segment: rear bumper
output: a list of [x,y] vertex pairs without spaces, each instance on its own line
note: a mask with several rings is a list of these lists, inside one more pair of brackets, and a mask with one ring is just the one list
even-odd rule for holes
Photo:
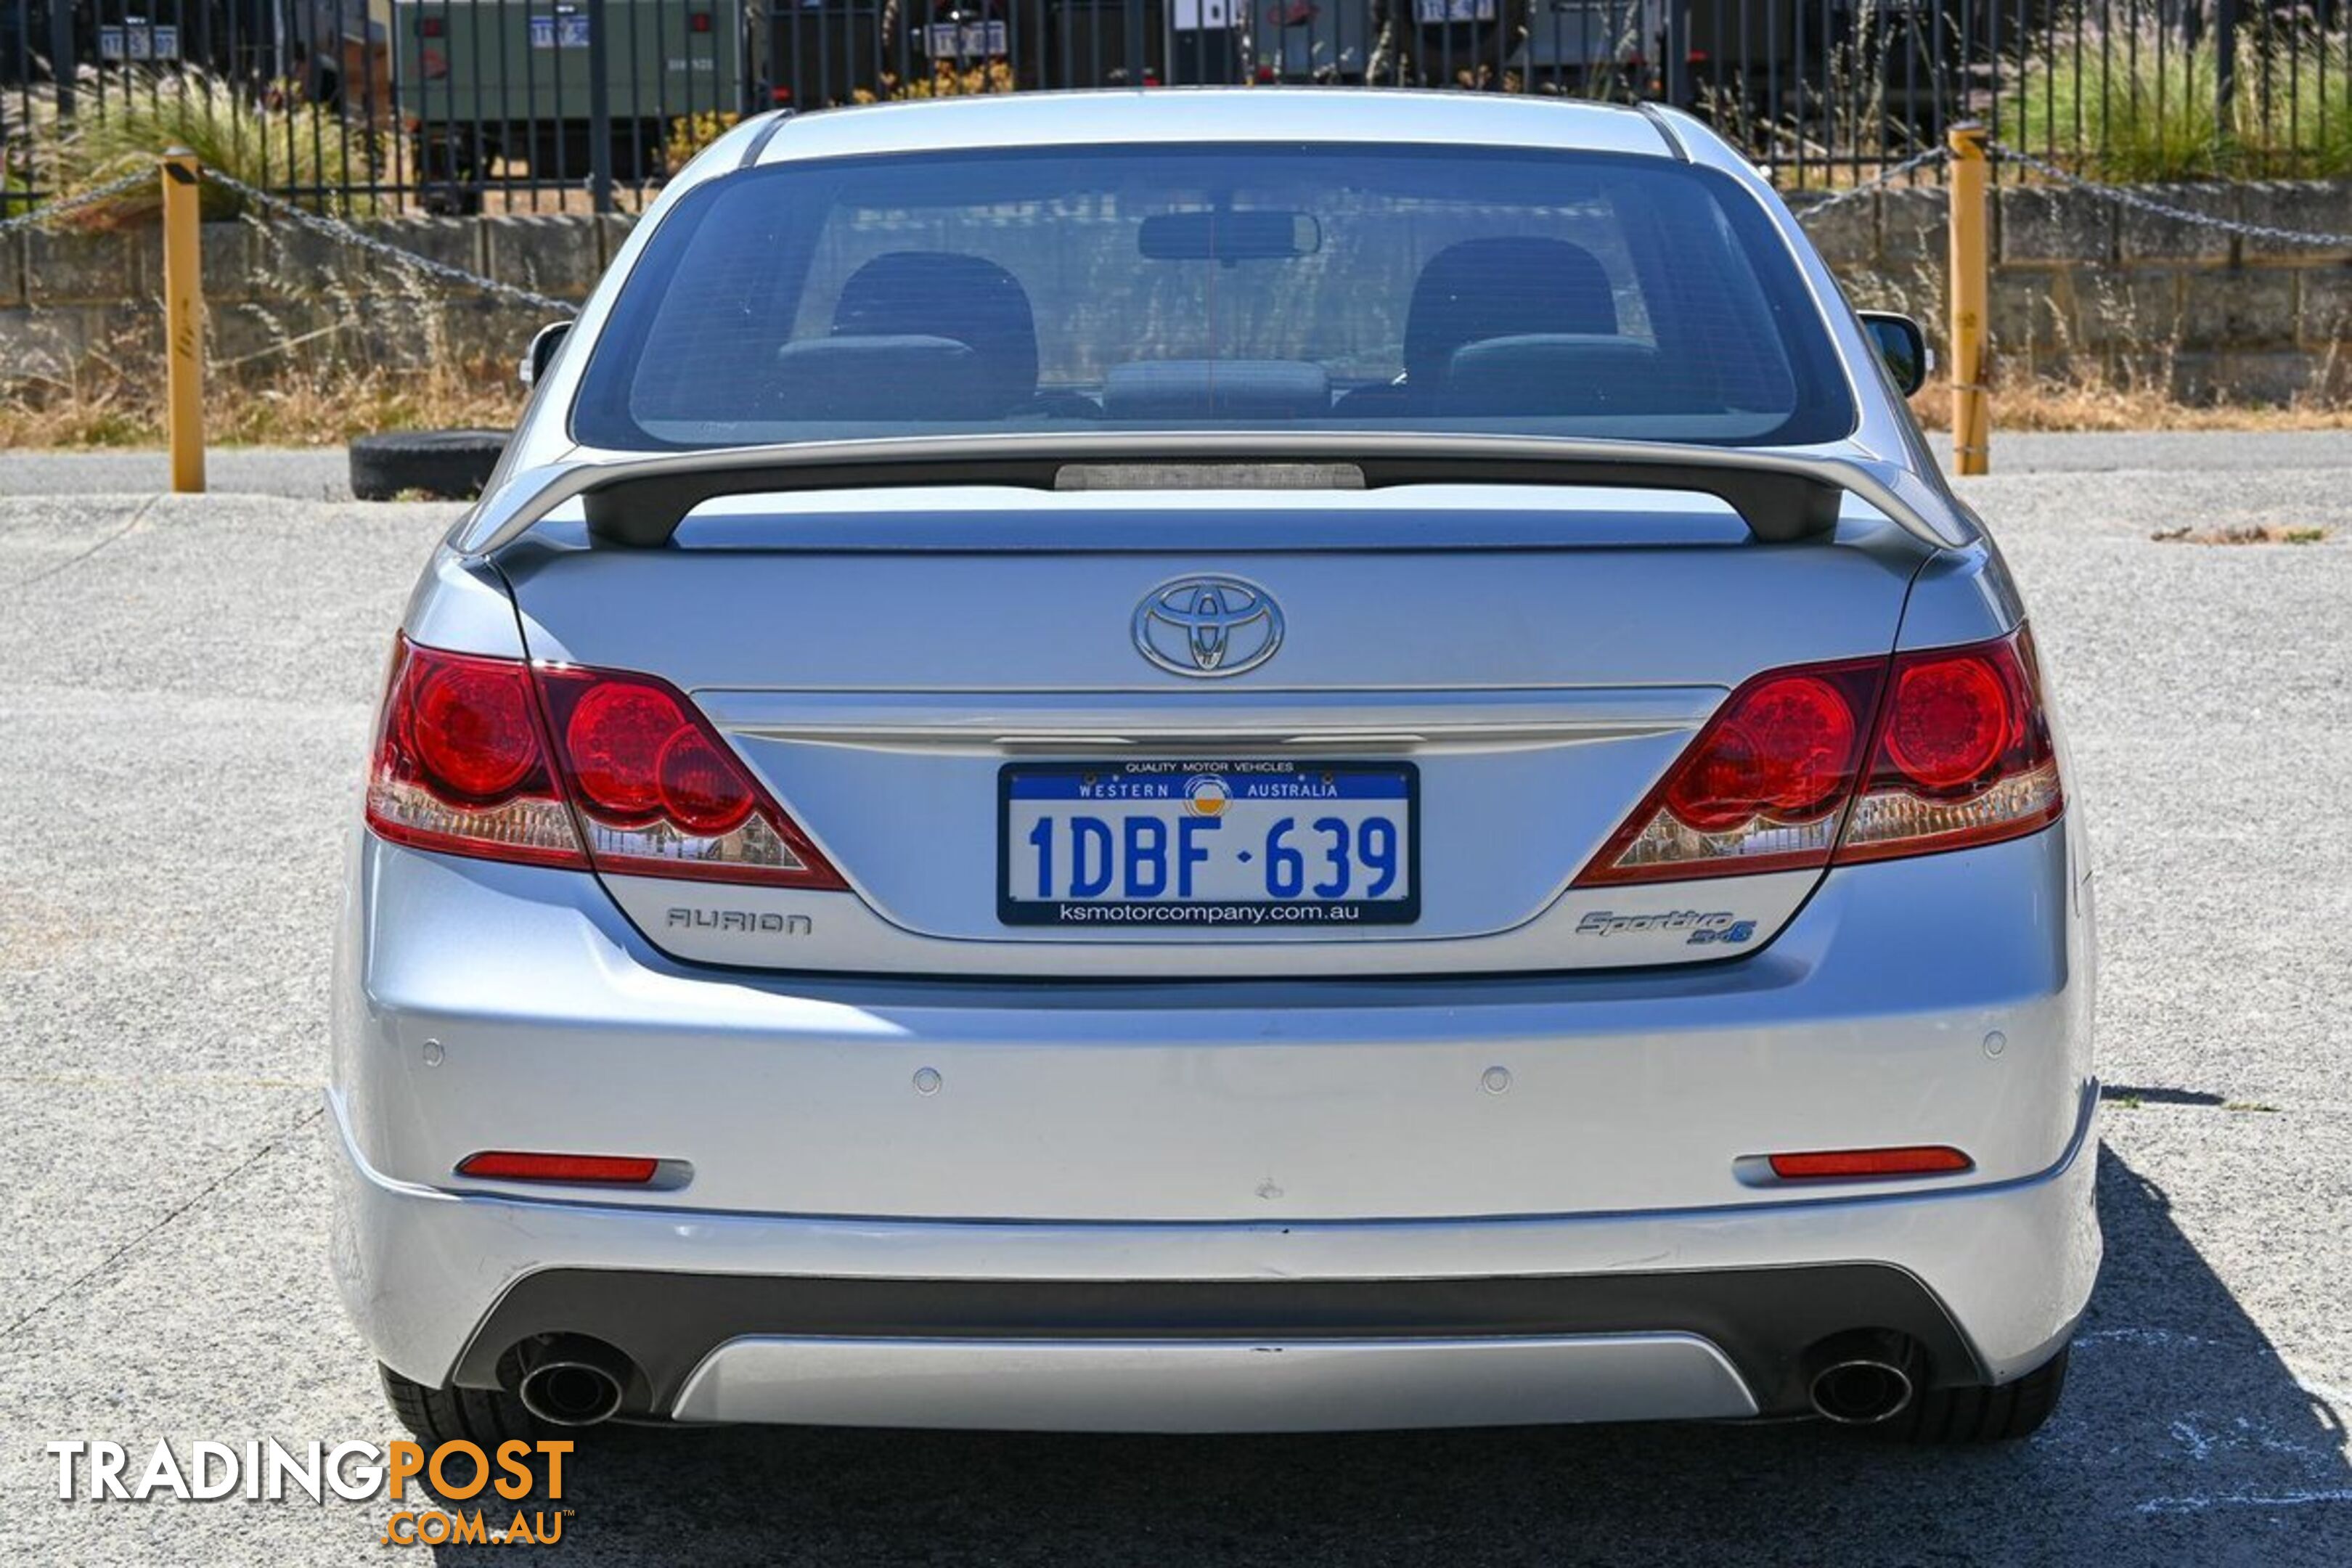
[[1756,1156],[1779,1152],[1937,1143],[1966,1150],[1974,1170],[1902,1190],[1965,1188],[2044,1171],[2070,1140],[2090,1065],[2091,962],[2065,828],[1985,848],[1835,870],[1767,950],[1729,963],[1582,974],[1384,978],[1381,944],[1364,944],[1361,978],[1290,981],[944,981],[695,969],[656,952],[588,875],[444,858],[363,840],[337,977],[333,1073],[359,1147],[386,1175],[428,1186],[544,1197],[544,1190],[455,1177],[467,1156],[489,1148],[592,1152],[671,1160],[691,1178],[608,1200],[668,1209],[904,1219],[1130,1222],[1454,1219],[1703,1209],[1784,1196],[1751,1179]]
[[[1834,872],[1769,949],[1732,964],[1571,977],[1195,984],[925,982],[694,971],[655,952],[589,877],[360,845],[335,986],[336,1267],[348,1306],[379,1358],[415,1381],[493,1383],[505,1351],[540,1331],[598,1332],[643,1369],[628,1409],[652,1416],[1234,1429],[1791,1412],[1801,1353],[1828,1332],[1893,1328],[1928,1346],[1932,1381],[2005,1382],[2042,1363],[2080,1317],[2096,1271],[2089,916],[2070,825],[2002,846]],[[495,1148],[646,1155],[677,1162],[688,1177],[669,1187],[565,1194],[455,1176],[467,1153]],[[1759,1153],[1924,1142],[1958,1145],[1976,1167],[1954,1176],[1811,1188],[1753,1180]]]
[[1931,1382],[2004,1382],[2036,1367],[2066,1341],[2086,1301],[2101,1255],[2094,1199],[2095,1089],[2060,1162],[2032,1177],[1962,1191],[1643,1214],[1486,1221],[1156,1226],[860,1221],[667,1211],[457,1194],[396,1182],[368,1167],[331,1090],[338,1189],[335,1258],[346,1303],[379,1357],[412,1379],[492,1385],[505,1351],[536,1331],[589,1332],[622,1349],[641,1370],[628,1409],[678,1419],[1125,1430],[1257,1430],[1796,1414],[1806,1349],[1853,1327],[1895,1329],[1926,1346]]
[[1187,1432],[1319,1431],[1424,1426],[1497,1426],[1611,1420],[1744,1417],[1758,1413],[1736,1369],[1706,1341],[1681,1333],[1510,1339],[1234,1341],[900,1341],[747,1338],[728,1342],[698,1366],[676,1405],[677,1419],[1013,1430]]

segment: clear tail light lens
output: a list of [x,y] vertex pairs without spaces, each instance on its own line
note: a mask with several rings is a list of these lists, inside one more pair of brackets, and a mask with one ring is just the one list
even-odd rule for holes
[[456,654],[415,646],[402,638],[395,648],[368,792],[367,822],[383,837],[414,847],[474,857],[619,873],[832,889],[846,886],[681,693],[650,677]]
[[2023,630],[1985,644],[1767,672],[1738,688],[1577,880],[1580,886],[1665,881],[1805,868],[1965,847],[2035,832],[2061,816],[2064,802],[2029,634]]

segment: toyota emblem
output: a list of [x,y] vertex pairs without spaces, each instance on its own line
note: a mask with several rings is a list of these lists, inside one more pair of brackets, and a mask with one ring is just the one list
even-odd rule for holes
[[1173,674],[1195,679],[1237,676],[1265,663],[1278,649],[1285,631],[1282,616],[1271,595],[1255,584],[1228,576],[1192,576],[1163,584],[1146,595],[1135,612],[1132,637],[1139,651],[1154,665]]

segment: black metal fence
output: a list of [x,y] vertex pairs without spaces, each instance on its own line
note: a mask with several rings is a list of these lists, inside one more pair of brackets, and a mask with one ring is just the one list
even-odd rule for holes
[[2273,5],[2260,0],[0,0],[0,217],[176,139],[253,184],[341,211],[626,210],[735,119],[769,108],[1060,88],[1297,83],[1424,87],[1672,102],[1708,119],[1791,188],[1844,185],[1936,143],[1957,118],[1984,120],[2003,141],[2096,178],[2352,174],[2352,38],[2339,0]]

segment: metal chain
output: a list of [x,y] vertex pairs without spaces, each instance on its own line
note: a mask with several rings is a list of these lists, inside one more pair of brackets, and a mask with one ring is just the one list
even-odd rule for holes
[[2199,213],[2142,195],[2126,188],[2097,183],[2030,153],[1997,142],[1989,144],[1990,153],[1998,161],[2018,164],[2069,187],[2091,193],[2114,204],[2175,221],[2220,229],[2246,237],[2276,243],[2352,249],[2352,235],[2294,230]]
[[1884,170],[1868,180],[1810,203],[1794,214],[1801,223],[1821,214],[1877,192],[1906,175],[1920,169],[1941,163],[1952,155],[1948,148],[1937,145]]
[[0,237],[37,226],[104,202],[142,185],[153,186],[159,177],[153,166],[142,167],[90,190],[47,201],[25,214],[0,220]]
[[578,305],[501,281],[390,245],[341,220],[310,211],[299,205],[207,166],[201,169],[203,177],[235,192],[260,206],[352,247],[431,276],[568,317],[578,315]]

